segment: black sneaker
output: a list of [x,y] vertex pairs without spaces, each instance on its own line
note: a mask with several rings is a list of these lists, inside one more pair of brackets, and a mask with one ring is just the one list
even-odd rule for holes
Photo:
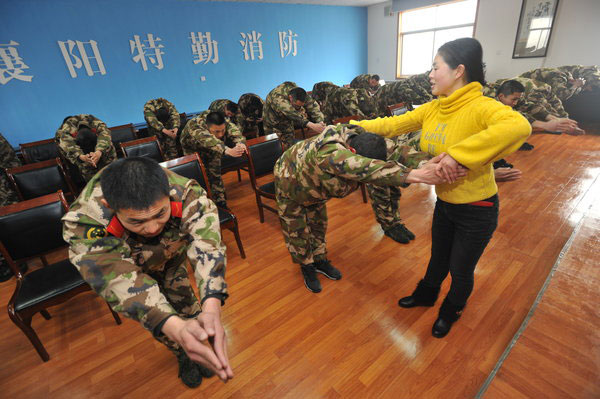
[[301,271],[304,279],[305,285],[310,291],[314,293],[318,293],[322,291],[321,285],[317,277],[315,268],[313,263],[308,265],[301,265]]
[[315,271],[324,275],[328,278],[332,280],[341,280],[342,276],[341,272],[331,264],[330,260],[322,260],[314,263]]
[[522,144],[522,146],[518,149],[521,151],[529,151],[533,149],[534,147],[534,146],[526,142]]
[[197,364],[191,360],[183,350],[181,350],[177,353],[177,357],[179,365],[179,371],[178,376],[182,381],[185,385],[191,388],[197,388],[201,383],[203,377],[199,368]]
[[509,163],[504,159],[499,159],[501,160],[496,161],[493,163],[493,167],[494,169],[503,168],[513,168],[513,165]]
[[414,240],[415,238],[415,234],[408,229],[404,224],[400,224],[398,227],[401,229],[410,240]]
[[405,244],[410,242],[410,239],[404,231],[404,230],[399,227],[399,226],[395,226],[384,231],[384,234],[387,236],[400,243],[404,243]]

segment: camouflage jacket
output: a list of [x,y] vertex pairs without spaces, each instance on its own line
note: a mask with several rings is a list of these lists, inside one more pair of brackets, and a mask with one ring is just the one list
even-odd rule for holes
[[328,126],[323,133],[300,142],[289,148],[278,160],[275,165],[274,172],[278,194],[300,205],[307,206],[318,203],[322,203],[331,198],[340,198],[346,196],[357,188],[360,182],[378,185],[387,185],[400,186],[405,184],[406,177],[410,170],[401,164],[406,160],[400,159],[396,161],[383,161],[364,157],[353,153],[347,141],[359,131],[344,125]]
[[334,89],[340,87],[328,81],[323,81],[314,84],[311,95],[314,100],[318,102],[322,107],[330,91]]
[[574,78],[569,72],[565,72],[555,68],[539,68],[524,73],[519,76],[529,78],[550,85],[554,94],[562,101],[566,100],[579,92],[581,88],[576,87],[569,82]]
[[324,117],[318,105],[310,95],[308,95],[304,104],[303,110],[307,115],[300,111],[297,111],[292,105],[288,97],[291,90],[298,86],[294,83],[289,81],[281,84],[274,89],[267,95],[263,111],[264,123],[268,126],[275,126],[279,124],[283,121],[289,121],[297,125],[304,127],[308,124],[309,120],[315,123],[323,122]]
[[[213,101],[209,106],[209,111],[217,111],[223,113],[225,116],[225,109],[228,104],[233,102],[226,99],[219,99]],[[244,122],[244,118],[239,108],[237,112],[232,119],[226,116],[226,119],[236,124],[240,128],[242,128]]]
[[381,87],[379,84],[376,89],[372,89],[369,84],[369,80],[371,79],[373,75],[369,74],[362,74],[357,76],[352,80],[350,84],[350,88],[359,89],[364,89],[368,90],[371,94],[375,94]]
[[338,87],[330,89],[322,107],[322,110],[325,116],[325,122],[330,123],[336,119],[348,116],[357,115],[364,119],[370,118],[375,116],[375,103],[373,99],[368,93],[366,89],[357,89]]
[[398,103],[415,104],[423,104],[432,100],[431,88],[430,84],[425,84],[421,74],[414,77],[409,78],[387,83],[379,90],[375,96],[375,100],[377,105],[377,112],[379,116],[383,116],[387,115],[387,107]]
[[583,79],[586,81],[584,89],[588,87],[592,90],[596,90],[600,89],[600,68],[596,65],[585,66],[579,65],[568,65],[564,66],[558,67],[559,70],[566,73],[570,73],[574,79]]
[[[180,127],[180,116],[174,105],[169,101],[163,98],[148,100],[144,106],[144,117],[147,123],[148,127],[160,132],[165,128],[172,129]],[[155,114],[160,108],[166,108],[170,114],[169,121],[166,126],[158,120]]]
[[559,117],[568,117],[568,113],[565,111],[561,101],[552,93],[550,86],[544,83],[527,78],[519,77],[509,79],[500,79],[495,82],[486,84],[483,88],[483,95],[493,98],[497,98],[497,89],[507,80],[514,80],[520,83],[525,87],[525,91],[520,99],[517,103],[514,109],[520,113],[531,123],[537,120],[541,121],[545,121],[550,114]]
[[0,169],[1,173],[4,173],[3,169],[7,169],[17,167],[22,165],[18,158],[14,149],[0,132]]
[[225,280],[226,255],[224,245],[221,241],[220,224],[216,206],[208,199],[204,190],[195,182],[166,170],[170,186],[171,217],[160,234],[150,239],[139,236],[124,229],[112,210],[101,203],[103,196],[100,184],[101,171],[91,180],[63,218],[63,237],[69,245],[69,258],[93,290],[106,300],[115,311],[122,313],[127,317],[140,322],[146,329],[153,331],[166,317],[177,313],[161,291],[157,278],[169,268],[178,266],[187,258],[193,267],[201,298],[216,297],[224,301],[228,295]]
[[104,122],[89,114],[82,114],[69,117],[56,132],[55,137],[58,142],[59,148],[66,158],[73,164],[77,164],[80,155],[84,155],[82,150],[76,143],[75,139],[78,131],[82,126],[86,126],[96,133],[98,137],[95,150],[102,152],[103,157],[116,159],[116,152],[112,142],[110,131]]
[[182,132],[180,138],[183,150],[185,154],[190,154],[196,152],[211,156],[221,156],[225,153],[226,146],[225,142],[229,141],[234,144],[241,143],[245,143],[245,138],[241,133],[236,124],[226,120],[226,132],[223,139],[219,139],[210,132],[206,123],[206,117],[211,111],[206,110],[187,123]]

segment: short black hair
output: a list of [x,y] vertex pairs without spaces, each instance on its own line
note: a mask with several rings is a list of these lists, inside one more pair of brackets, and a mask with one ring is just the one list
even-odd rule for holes
[[228,101],[225,107],[225,109],[235,114],[236,113],[237,113],[239,108],[238,104],[234,103],[233,101]]
[[226,120],[225,119],[225,115],[221,112],[217,111],[213,111],[213,112],[208,113],[205,120],[207,126],[217,125],[218,126],[225,124]]
[[514,93],[524,93],[525,91],[525,87],[519,82],[515,80],[508,80],[504,82],[503,82],[498,88],[496,92],[496,96],[503,94],[504,96],[508,96]]
[[380,79],[379,75],[375,74],[373,75],[371,75],[370,78],[371,80],[374,79],[378,81],[380,80]]
[[289,93],[292,97],[294,101],[298,101],[305,102],[306,100],[307,94],[305,90],[303,88],[299,87],[294,87],[296,88],[291,89]]
[[118,211],[122,209],[131,209],[138,210],[147,209],[161,199],[169,196],[169,184],[167,175],[157,162],[149,158],[141,157],[133,157],[129,158],[123,158],[111,163],[102,171],[100,179],[101,188],[105,199],[114,211]]
[[61,127],[69,118],[74,117],[70,115],[64,118],[62,124],[61,122]]
[[247,116],[254,116],[259,118],[262,117],[263,107],[263,105],[261,101],[258,97],[252,97],[251,96],[247,107]]
[[166,107],[160,107],[155,113],[156,116],[159,121],[164,124],[168,122],[170,118],[170,114]]
[[95,148],[97,144],[97,135],[93,132],[87,127],[83,127],[78,131],[75,139],[76,143],[82,150],[84,154],[88,154],[95,151]]
[[351,147],[355,149],[357,154],[369,158],[383,160],[387,160],[387,146],[383,137],[372,133],[367,132],[351,137],[348,143]]

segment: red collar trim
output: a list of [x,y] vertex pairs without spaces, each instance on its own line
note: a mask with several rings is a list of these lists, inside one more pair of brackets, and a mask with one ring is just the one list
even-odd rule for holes
[[171,216],[181,218],[182,216],[182,202],[171,202]]
[[116,237],[121,238],[125,230],[121,223],[115,215],[110,222],[106,229],[109,233]]

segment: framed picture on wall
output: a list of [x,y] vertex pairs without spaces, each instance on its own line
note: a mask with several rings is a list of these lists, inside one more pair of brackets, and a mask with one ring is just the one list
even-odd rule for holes
[[548,46],[559,0],[523,0],[512,58],[521,58],[542,57],[546,56]]

